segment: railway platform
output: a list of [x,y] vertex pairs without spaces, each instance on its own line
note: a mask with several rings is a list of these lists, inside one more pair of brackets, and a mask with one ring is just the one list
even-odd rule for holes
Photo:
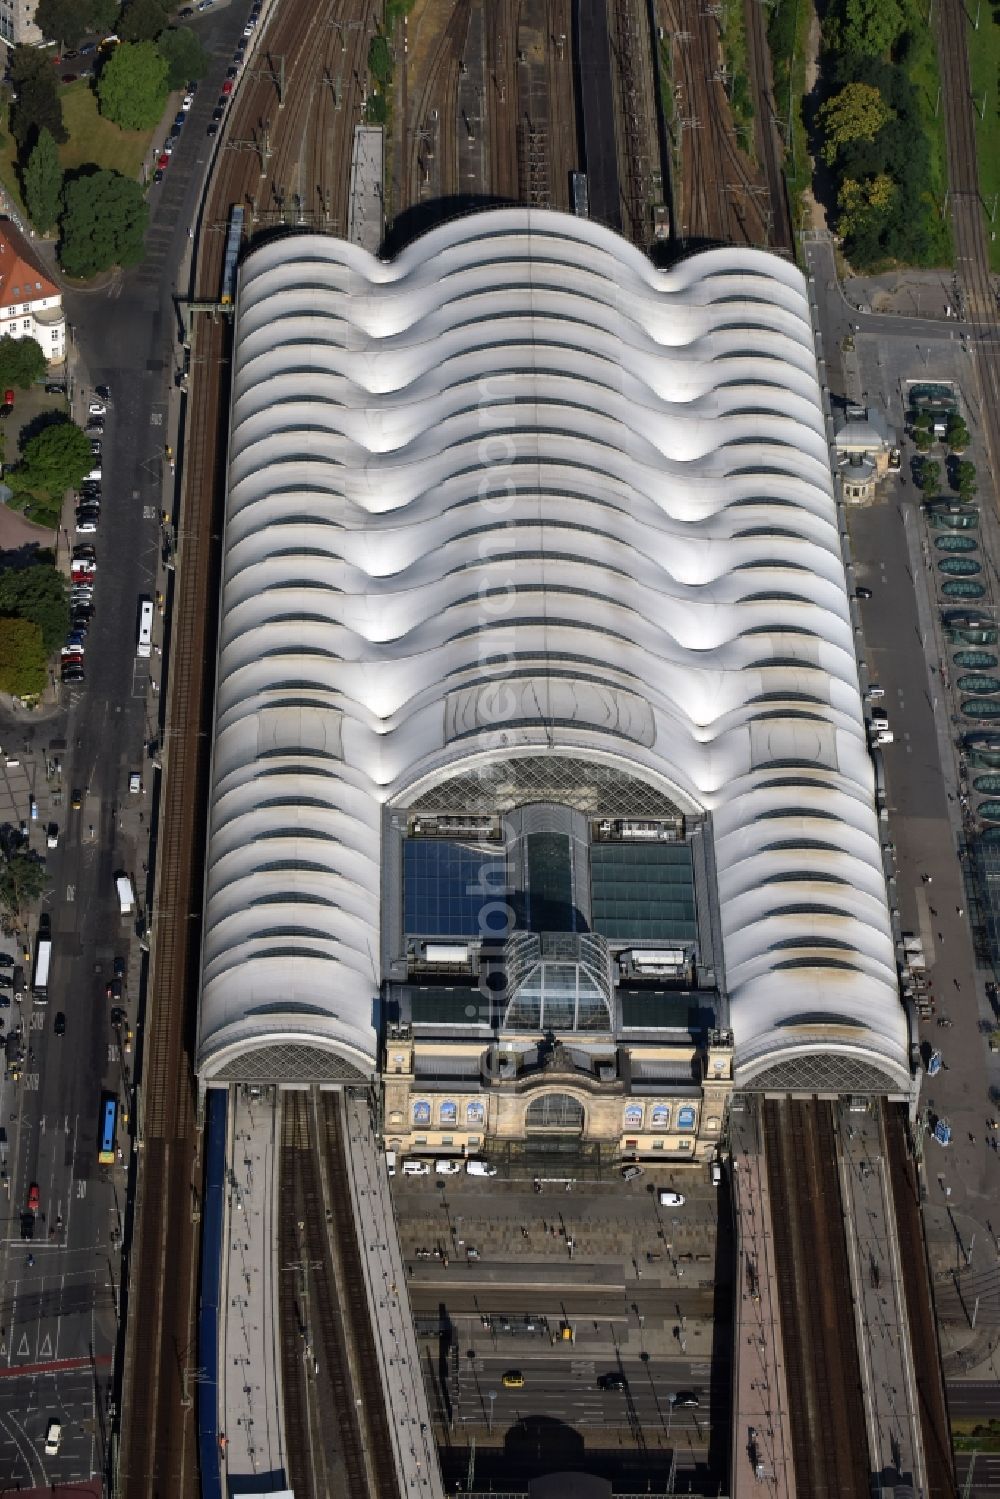
[[916,1494],[927,1493],[924,1451],[898,1238],[881,1127],[882,1113],[851,1112],[841,1103],[839,1111],[839,1165],[854,1302],[855,1322],[860,1358],[869,1449],[883,1488],[909,1483]]
[[345,1094],[348,1177],[381,1382],[387,1408],[400,1494],[406,1499],[445,1499],[410,1305],[406,1277],[391,1200],[384,1158],[376,1143],[367,1097]]
[[258,1492],[265,1478],[275,1490],[285,1488],[286,1462],[282,1395],[277,1276],[284,1272],[278,1262],[276,1239],[278,1108],[271,1088],[256,1096],[244,1087],[232,1090],[227,1158],[227,1184],[222,1245],[219,1344],[219,1399],[220,1459],[227,1493]]
[[736,1244],[736,1279],[733,1345],[733,1419],[731,1499],[758,1499],[764,1483],[773,1499],[795,1499],[796,1492],[789,1425],[790,1417],[776,1279],[772,1209],[759,1117],[752,1100],[747,1100],[745,1111],[732,1113],[732,1194]]

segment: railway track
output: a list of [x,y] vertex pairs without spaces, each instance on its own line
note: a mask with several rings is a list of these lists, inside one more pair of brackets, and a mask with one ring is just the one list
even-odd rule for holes
[[997,301],[989,265],[989,250],[980,202],[975,128],[968,56],[968,16],[961,0],[942,0],[937,9],[938,52],[945,117],[949,190],[955,251],[955,264],[962,295],[962,311],[971,328],[983,408],[983,422],[989,446],[992,472],[996,474],[1000,460],[1000,359],[996,347]]
[[338,1097],[291,1091],[283,1095],[279,1241],[282,1279],[280,1298],[283,1389],[290,1485],[296,1493],[314,1499],[343,1495],[347,1499],[397,1499],[397,1483],[370,1322],[348,1186]]
[[763,1120],[768,1181],[773,1209],[775,1263],[789,1404],[796,1491],[813,1499],[866,1499],[871,1491],[859,1362],[855,1339],[849,1268],[839,1183],[832,1104],[817,1101],[785,1100],[764,1103]]
[[906,1269],[904,1288],[927,1478],[928,1499],[955,1499],[957,1491],[951,1451],[950,1432],[932,1299],[930,1279],[920,1220],[919,1183],[915,1166],[907,1146],[905,1118],[900,1107],[884,1104],[882,1129],[902,1262]]
[[[432,197],[449,197],[458,195],[457,127],[457,99],[459,72],[469,26],[472,0],[455,0],[454,9],[433,50],[420,87],[411,100],[408,122],[408,191],[401,210]],[[428,173],[428,182],[423,181],[425,169]]]
[[749,75],[754,98],[755,134],[758,154],[763,166],[770,208],[769,244],[772,249],[792,254],[794,243],[787,191],[783,170],[774,98],[771,60],[766,31],[767,8],[757,0],[745,0],[744,7]]

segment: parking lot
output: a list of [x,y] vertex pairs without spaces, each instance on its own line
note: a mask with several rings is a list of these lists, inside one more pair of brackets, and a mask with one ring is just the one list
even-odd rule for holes
[[[472,1442],[483,1476],[489,1471],[490,1454],[524,1446],[519,1472],[530,1477],[530,1433],[544,1423],[546,1452],[556,1443],[570,1461],[575,1447],[586,1446],[591,1467],[613,1451],[638,1483],[675,1450],[679,1472],[703,1485],[714,1468],[713,1425],[727,1442],[731,1276],[729,1234],[719,1235],[719,1219],[728,1224],[728,1202],[704,1172],[659,1169],[631,1181],[545,1181],[396,1175],[393,1196],[428,1390],[447,1471],[452,1461],[464,1479]],[[662,1189],[679,1191],[683,1204],[663,1208],[658,1197]],[[698,1402],[681,1408],[676,1399],[687,1395]]]

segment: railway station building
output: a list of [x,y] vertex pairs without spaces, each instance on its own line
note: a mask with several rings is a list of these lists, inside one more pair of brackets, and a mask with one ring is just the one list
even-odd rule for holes
[[201,1085],[380,1083],[386,1146],[402,1151],[544,1153],[697,1161],[715,1152],[730,1092],[911,1096],[911,1026],[902,1006],[847,578],[844,534],[804,278],[787,260],[743,248],[705,250],[664,271],[607,228],[567,215],[515,207],[444,224],[386,263],[347,241],[305,232],[253,248],[238,272],[198,1048]]

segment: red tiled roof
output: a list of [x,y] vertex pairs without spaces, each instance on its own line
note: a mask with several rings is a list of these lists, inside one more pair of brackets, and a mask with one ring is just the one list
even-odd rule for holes
[[0,309],[32,302],[41,299],[60,295],[59,291],[35,259],[24,237],[10,220],[0,218]]

